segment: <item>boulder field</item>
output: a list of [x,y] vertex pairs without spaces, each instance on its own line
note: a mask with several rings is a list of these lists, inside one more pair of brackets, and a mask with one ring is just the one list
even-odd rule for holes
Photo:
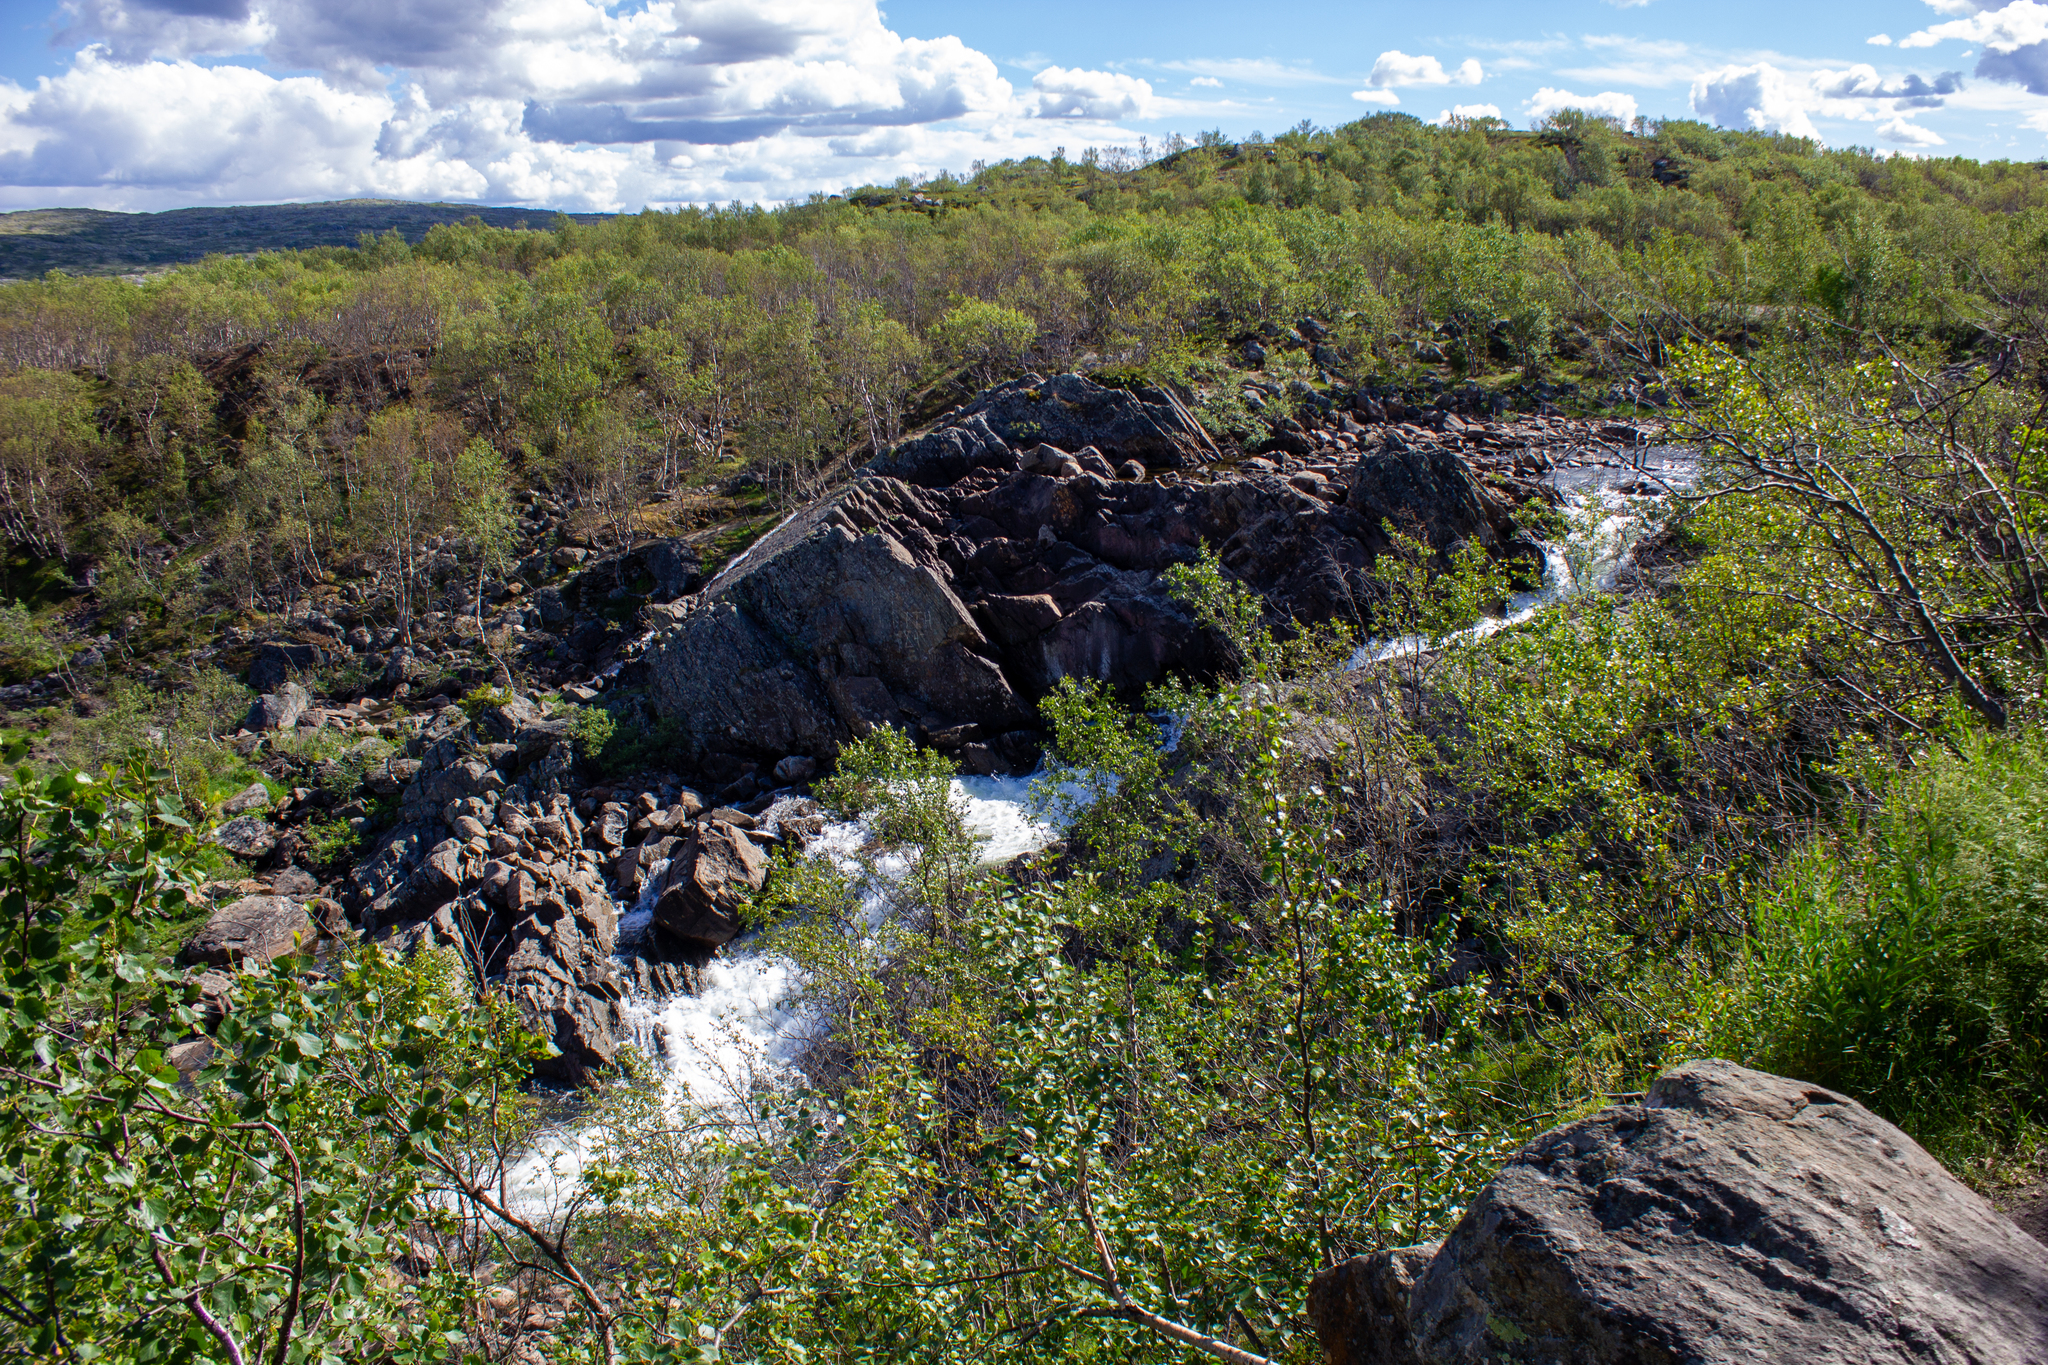
[[[218,887],[219,913],[186,950],[219,998],[220,974],[354,931],[406,949],[447,944],[561,1049],[546,1074],[578,1084],[612,1064],[628,994],[685,990],[702,958],[738,933],[745,898],[764,883],[770,850],[813,837],[824,824],[804,788],[849,738],[888,724],[949,753],[966,772],[1027,771],[1040,756],[1037,700],[1063,676],[1095,677],[1123,690],[1219,664],[1218,645],[1169,594],[1162,575],[1208,548],[1285,619],[1370,623],[1370,571],[1392,525],[1440,550],[1468,540],[1532,572],[1542,556],[1513,520],[1552,465],[1646,439],[1640,429],[1536,417],[1490,422],[1355,394],[1349,407],[1305,405],[1252,451],[1219,447],[1172,394],[1061,375],[1002,384],[881,456],[839,489],[794,514],[705,582],[695,550],[678,542],[649,543],[604,560],[574,546],[529,556],[533,591],[513,597],[522,619],[539,624],[565,701],[644,695],[678,738],[650,772],[616,787],[591,785],[577,754],[573,719],[509,690],[489,706],[407,695],[432,645],[404,645],[308,616],[307,639],[258,644],[248,674],[262,694],[235,743],[248,750],[276,732],[327,728],[381,747],[358,782],[340,762],[323,762],[315,784],[274,802],[260,783],[235,798],[215,841],[266,876]],[[371,802],[398,807],[339,879],[323,887],[297,866],[311,814],[349,815],[369,833]],[[379,670],[386,701],[322,702],[294,679],[344,656]],[[657,933],[622,944],[621,908],[638,906]]]
[[731,772],[794,756],[829,758],[844,740],[886,723],[955,754],[969,772],[1029,766],[1036,754],[1036,702],[1060,677],[1094,677],[1124,691],[1219,663],[1215,642],[1167,592],[1162,573],[1209,548],[1281,616],[1306,623],[1341,619],[1369,627],[1371,563],[1389,547],[1388,524],[1441,550],[1472,540],[1535,576],[1542,554],[1514,523],[1514,508],[1542,491],[1533,480],[1551,465],[1545,446],[1585,447],[1597,437],[1567,423],[1471,423],[1439,410],[1424,424],[1385,420],[1368,428],[1346,410],[1277,434],[1262,456],[1224,455],[1171,394],[1107,388],[1076,375],[1024,378],[998,387],[870,464],[855,480],[776,527],[672,614],[675,623],[648,642],[641,658],[656,706],[684,732],[683,762]]

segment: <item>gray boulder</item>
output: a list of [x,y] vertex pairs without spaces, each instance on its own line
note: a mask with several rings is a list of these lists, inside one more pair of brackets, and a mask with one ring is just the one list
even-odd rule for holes
[[184,958],[189,963],[218,967],[241,962],[265,963],[294,950],[300,943],[309,943],[314,936],[310,919],[302,903],[284,896],[260,895],[244,897],[213,912],[204,926],[184,945]]
[[222,815],[235,816],[254,811],[267,810],[273,801],[268,790],[261,781],[253,783],[242,791],[224,801],[220,808]]
[[277,832],[267,821],[256,815],[243,815],[224,823],[213,832],[212,841],[229,852],[240,857],[253,859],[260,858],[272,851],[277,843]]
[[253,704],[244,723],[245,728],[260,732],[291,728],[311,705],[311,698],[307,690],[296,682],[285,682],[274,692],[264,694]]
[[1900,1130],[1837,1093],[1719,1061],[1696,1061],[1661,1075],[1642,1104],[1616,1107],[1537,1137],[1508,1162],[1441,1244],[1350,1259],[1317,1276],[1309,1302],[1331,1365],[1474,1365],[1524,1361],[1577,1365],[1696,1365],[1732,1361],[2018,1365],[2048,1360],[2048,1252],[1952,1176]]

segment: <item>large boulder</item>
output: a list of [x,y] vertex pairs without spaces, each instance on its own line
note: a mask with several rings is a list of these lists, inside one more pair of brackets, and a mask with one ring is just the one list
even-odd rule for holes
[[725,821],[707,819],[699,823],[680,849],[673,854],[663,888],[653,907],[654,922],[669,934],[700,944],[717,947],[735,937],[741,928],[740,913],[748,896],[764,885],[769,866],[768,856],[746,835]]
[[1642,1103],[1616,1107],[1538,1136],[1510,1160],[1440,1246],[1398,1249],[1344,1262],[1316,1277],[1310,1302],[1331,1365],[1474,1365],[1524,1361],[1569,1365],[1696,1365],[1732,1361],[2018,1365],[2048,1360],[2048,1252],[1951,1175],[1905,1134],[1843,1095],[1721,1061],[1696,1061],[1661,1075]]
[[289,897],[273,895],[248,895],[214,911],[202,928],[184,945],[184,959],[190,963],[215,967],[244,962],[265,963],[290,952],[314,938],[312,924],[304,905]]

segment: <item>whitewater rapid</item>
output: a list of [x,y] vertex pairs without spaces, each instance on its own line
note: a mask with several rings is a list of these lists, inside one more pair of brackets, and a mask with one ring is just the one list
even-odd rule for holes
[[[696,990],[664,997],[632,996],[621,1006],[630,1042],[651,1057],[662,1073],[661,1105],[670,1118],[705,1123],[742,1122],[754,1095],[795,1083],[802,1054],[823,1034],[825,1023],[803,1005],[804,975],[794,960],[765,946],[757,933],[730,942],[697,973]],[[1059,836],[1058,828],[1041,817],[1031,777],[970,776],[953,779],[949,791],[968,831],[979,840],[982,862],[995,865],[1044,848]],[[572,1124],[543,1135],[534,1150],[506,1169],[507,1193],[516,1212],[545,1219],[560,1213],[577,1192],[584,1167],[603,1154],[608,1138],[600,1125]],[[829,824],[807,847],[807,856],[827,858],[860,886],[865,929],[878,930],[889,914],[887,887],[906,867],[900,855],[883,852],[864,866],[860,857],[872,838],[864,821]],[[620,918],[619,941],[622,954],[645,941],[652,928],[652,890]],[[1051,796],[1055,808],[1086,799],[1079,787],[1063,787]],[[659,883],[662,863],[646,869],[649,888]],[[773,825],[778,811],[771,806],[763,822]]]

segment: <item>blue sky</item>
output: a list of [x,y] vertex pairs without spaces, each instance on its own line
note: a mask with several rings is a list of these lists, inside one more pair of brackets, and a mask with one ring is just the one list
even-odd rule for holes
[[1159,142],[1173,132],[1277,133],[1304,120],[1328,127],[1386,108],[1433,120],[1451,113],[1495,113],[1523,127],[1564,106],[1616,117],[1687,117],[1917,155],[2048,158],[2048,3],[2043,0],[1871,0],[1858,4],[1672,0],[1566,0],[1562,3],[1123,3],[1077,0],[992,4],[850,0],[218,0],[0,0],[0,209],[66,204],[129,209],[378,195],[612,210],[682,202],[771,201],[1049,150]]

